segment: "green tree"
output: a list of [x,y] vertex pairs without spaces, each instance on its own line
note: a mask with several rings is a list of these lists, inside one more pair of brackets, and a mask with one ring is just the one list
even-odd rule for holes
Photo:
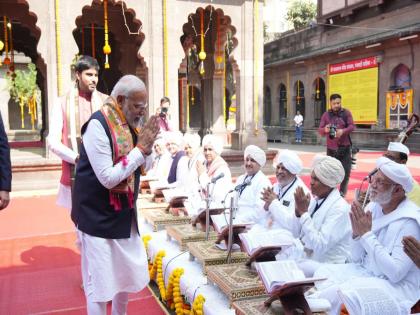
[[37,93],[38,87],[36,83],[37,72],[36,67],[33,63],[29,63],[26,70],[17,70],[13,73],[7,76],[7,78],[10,96],[17,102],[18,102],[21,109],[21,116],[22,128],[24,128],[24,108],[26,104],[28,108],[28,112],[31,116],[32,129],[34,129],[34,124],[36,119]]
[[309,0],[293,0],[289,6],[286,17],[286,20],[292,23],[295,30],[308,26],[311,21],[315,19],[317,11],[317,6],[313,1]]

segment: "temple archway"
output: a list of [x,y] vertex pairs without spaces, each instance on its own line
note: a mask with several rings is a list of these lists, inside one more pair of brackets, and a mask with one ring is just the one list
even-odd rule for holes
[[139,53],[139,49],[143,42],[145,37],[141,30],[142,23],[137,19],[134,10],[127,8],[125,2],[109,0],[107,8],[108,14],[108,21],[109,43],[111,47],[111,52],[109,55],[109,69],[105,69],[105,56],[103,49],[105,43],[104,28],[104,2],[98,0],[94,0],[90,6],[83,7],[82,11],[82,15],[76,18],[76,27],[73,31],[73,36],[79,49],[79,55],[85,54],[93,56],[98,60],[100,67],[98,89],[103,92],[109,94],[115,84],[122,75],[129,74],[137,75],[147,84],[147,67],[142,56]]
[[[1,10],[0,29],[1,39],[5,45],[6,40],[4,34],[6,24],[8,38],[7,42],[8,50],[7,55],[8,61],[6,61],[6,44],[0,52],[0,58],[2,62],[0,69],[0,80],[6,80],[6,77],[12,78],[16,78],[16,71],[22,70],[27,72],[29,63],[34,63],[36,72],[36,90],[35,97],[37,101],[32,113],[28,115],[29,102],[25,102],[23,113],[19,103],[10,97],[8,86],[7,84],[2,85],[7,88],[0,92],[1,96],[0,107],[2,110],[5,127],[10,141],[13,146],[15,142],[23,142],[27,146],[42,146],[43,134],[48,124],[46,117],[48,112],[47,95],[47,68],[43,58],[38,50],[38,45],[41,35],[41,31],[37,24],[39,18],[30,9],[28,2],[23,0],[0,0]],[[11,84],[14,84],[12,79]]]
[[[236,97],[236,91],[239,91],[239,70],[236,62],[231,54],[238,42],[235,37],[236,29],[232,26],[230,17],[225,15],[221,9],[215,9],[212,5],[205,8],[199,8],[188,16],[188,22],[183,25],[183,34],[180,39],[185,55],[181,63],[178,74],[180,83],[179,94],[180,129],[184,131],[196,131],[203,135],[209,133],[225,133],[226,129],[233,131],[237,125],[239,106],[239,101]],[[195,98],[195,105],[191,104],[191,90],[200,95],[200,102]],[[199,106],[200,111],[195,111],[193,106]],[[195,122],[201,122],[198,127]],[[194,120],[194,126],[190,123]]]

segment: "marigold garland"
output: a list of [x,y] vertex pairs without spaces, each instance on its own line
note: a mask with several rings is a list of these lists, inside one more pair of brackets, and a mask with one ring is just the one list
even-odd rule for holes
[[151,269],[149,269],[149,275],[151,280],[155,280],[158,285],[159,291],[160,291],[161,299],[166,302],[166,294],[163,276],[162,265],[162,261],[166,254],[164,250],[160,250],[155,257],[155,259],[153,265]]
[[184,272],[184,268],[175,268],[169,278],[168,286],[166,292],[167,303],[171,310],[175,310],[176,315],[182,315],[189,314],[189,309],[188,305],[184,304],[184,300],[181,294],[180,285],[180,279]]
[[204,302],[205,304],[205,299],[203,295],[199,294],[195,299],[193,303],[192,308],[190,312],[190,315],[203,315],[204,313],[203,308]]

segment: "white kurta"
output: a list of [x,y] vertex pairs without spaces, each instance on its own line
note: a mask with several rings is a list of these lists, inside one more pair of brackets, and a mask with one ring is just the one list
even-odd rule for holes
[[301,186],[306,194],[311,192],[309,190],[300,177],[296,175],[296,179],[297,180],[282,188],[277,182],[273,187],[273,191],[280,197],[270,204],[269,209],[269,221],[271,218],[272,222],[271,229],[281,228],[288,229],[288,226],[283,225],[284,222],[283,217],[286,216],[293,217],[295,214],[295,201],[294,194],[297,188]]
[[277,218],[279,223],[291,232],[294,236],[299,238],[305,249],[305,257],[318,262],[337,263],[343,263],[349,258],[349,244],[351,236],[351,226],[349,216],[350,205],[342,198],[338,190],[334,188],[317,211],[313,214],[317,201],[314,199],[311,200],[308,211],[299,218],[296,217],[294,211],[290,215],[284,210],[283,215]]
[[330,300],[334,310],[333,314],[338,313],[340,302],[337,296],[337,289],[340,288],[344,290],[357,287],[361,281],[364,285],[381,286],[399,302],[402,314],[408,314],[409,310],[420,298],[420,269],[416,267],[412,260],[403,252],[402,237],[410,235],[420,240],[419,208],[406,198],[391,214],[383,215],[381,206],[375,203],[371,203],[367,206],[372,212],[373,219],[372,230],[356,240],[352,240],[352,254],[353,264],[339,265],[326,265],[317,270],[316,276],[327,276],[329,280],[324,283],[320,283],[318,287],[323,290],[318,294]]
[[[82,249],[82,273],[86,296],[92,297],[92,301],[99,302],[110,301],[118,292],[137,292],[144,288],[149,282],[149,277],[146,251],[133,222],[130,239],[106,239],[92,236],[79,231]],[[126,165],[120,162],[113,166],[111,147],[107,136],[99,120],[91,120],[83,137],[83,140],[87,155],[97,178],[103,186],[109,189],[114,187],[136,170],[145,160],[139,149],[135,147],[128,155]]]
[[[239,219],[244,222],[259,222],[266,216],[266,212],[263,207],[265,202],[261,200],[261,194],[263,189],[266,188],[271,187],[271,182],[260,169],[252,178],[250,184],[246,186],[240,194],[238,200],[238,210],[236,216]],[[239,185],[243,183],[246,179],[247,175],[243,174],[237,178],[235,185]]]
[[[71,164],[75,164],[75,161],[79,153],[62,144],[62,134],[64,121],[62,105],[62,98],[57,98],[54,103],[50,120],[49,130],[49,134],[47,138],[47,144],[49,149],[61,159]],[[71,195],[71,188],[60,183],[59,186],[57,198],[57,204],[68,209],[71,209],[72,202]],[[102,105],[101,94],[96,91],[92,93],[91,103],[94,104],[94,111]],[[88,108],[80,108],[80,114],[82,119],[81,123],[84,123],[90,117],[91,111],[90,107]],[[88,104],[89,102],[81,97],[79,97],[79,101],[83,104]],[[71,127],[69,126],[69,134],[71,131]]]

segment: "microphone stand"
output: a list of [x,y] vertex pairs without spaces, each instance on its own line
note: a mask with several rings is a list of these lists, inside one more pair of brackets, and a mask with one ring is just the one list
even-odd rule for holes
[[233,243],[233,220],[235,213],[236,215],[237,206],[239,195],[238,191],[235,190],[235,194],[231,199],[230,209],[229,220],[228,239],[227,250],[227,263],[230,264],[231,262],[231,258]]
[[211,200],[210,187],[211,182],[210,180],[208,184],[207,182],[206,192],[207,190],[206,203],[206,210],[205,208],[206,214],[206,219],[205,234],[205,238],[207,242],[209,239],[209,233],[210,215],[210,204]]

